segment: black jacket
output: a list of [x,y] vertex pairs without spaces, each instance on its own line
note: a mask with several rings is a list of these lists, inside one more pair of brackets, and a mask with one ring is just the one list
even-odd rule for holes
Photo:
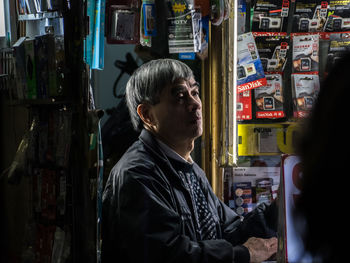
[[209,206],[216,222],[218,239],[199,241],[193,218],[193,204],[189,190],[172,166],[155,139],[149,131],[143,130],[138,140],[128,150],[112,170],[106,185],[103,195],[102,238],[102,263],[117,262],[127,263],[136,262],[158,263],[177,262],[181,263],[192,262],[202,263],[207,262],[247,262],[249,258],[249,251],[244,247],[239,245],[246,241],[251,236],[268,238],[276,235],[277,211],[275,205],[268,206],[264,205],[259,206],[242,221],[238,215],[215,196],[203,171],[195,163],[193,168],[199,179],[204,193],[207,197]]

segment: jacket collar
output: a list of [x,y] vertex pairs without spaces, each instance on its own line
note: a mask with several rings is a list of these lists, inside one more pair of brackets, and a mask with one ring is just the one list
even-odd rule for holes
[[[167,166],[172,166],[168,158],[165,154],[161,149],[157,140],[153,134],[145,129],[143,129],[139,137],[140,141],[141,141],[159,158],[161,162],[167,164]],[[194,161],[193,163],[193,168],[196,174],[199,175],[203,175],[205,176],[204,172]],[[172,169],[174,173],[176,173],[174,169]]]

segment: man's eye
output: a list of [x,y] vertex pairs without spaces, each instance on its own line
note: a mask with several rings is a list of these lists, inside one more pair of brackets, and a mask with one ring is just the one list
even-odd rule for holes
[[182,92],[179,93],[178,92],[176,97],[179,99],[183,99],[184,97],[184,93]]
[[192,92],[192,96],[199,96],[199,91],[195,90],[197,91],[194,91]]

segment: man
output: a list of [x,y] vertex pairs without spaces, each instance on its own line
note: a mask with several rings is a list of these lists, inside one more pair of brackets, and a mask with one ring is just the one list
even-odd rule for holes
[[146,63],[134,72],[127,84],[126,91],[127,102],[134,128],[142,130],[138,141],[131,146],[111,171],[103,196],[102,249],[102,262],[147,262],[151,263],[182,262],[225,262],[229,263],[260,262],[270,257],[277,249],[277,238],[266,239],[256,238],[252,236],[267,238],[275,235],[276,211],[275,207],[262,205],[256,209],[241,222],[240,217],[236,214],[215,196],[203,171],[191,158],[190,154],[194,146],[194,140],[202,134],[202,110],[198,84],[195,80],[192,72],[184,63],[169,59],[160,59]]

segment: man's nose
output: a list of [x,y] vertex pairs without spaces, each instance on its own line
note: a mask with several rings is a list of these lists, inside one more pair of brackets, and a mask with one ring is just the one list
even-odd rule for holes
[[201,101],[199,97],[190,95],[189,98],[188,105],[189,111],[193,111],[201,108]]

